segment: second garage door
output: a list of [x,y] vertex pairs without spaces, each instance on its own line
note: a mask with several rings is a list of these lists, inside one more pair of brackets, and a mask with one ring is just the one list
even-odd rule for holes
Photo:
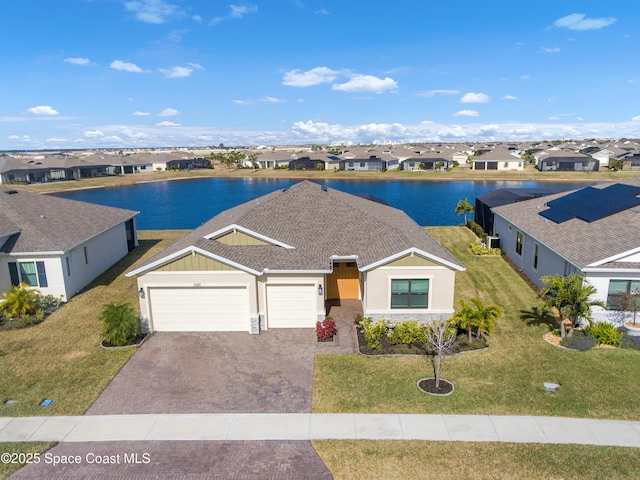
[[271,284],[267,286],[267,316],[268,328],[315,328],[316,318],[316,309],[317,295],[315,285],[309,284],[302,285],[290,284]]
[[151,318],[153,331],[249,331],[250,327],[249,298],[247,287],[201,287],[199,288],[149,288],[149,301],[151,308]]

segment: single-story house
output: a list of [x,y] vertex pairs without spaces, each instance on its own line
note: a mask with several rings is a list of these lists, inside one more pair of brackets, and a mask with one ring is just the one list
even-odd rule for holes
[[6,291],[13,285],[24,283],[46,295],[52,295],[66,301],[124,256],[137,245],[135,218],[138,212],[0,187],[0,291]]
[[453,166],[453,160],[446,158],[442,153],[436,152],[426,152],[422,153],[418,153],[400,161],[400,169],[404,171],[414,171],[437,170],[441,170],[449,168]]
[[521,271],[539,287],[544,286],[540,278],[546,275],[560,275],[581,274],[597,289],[596,298],[609,304],[610,312],[594,306],[593,315],[597,320],[614,319],[616,315],[616,299],[622,291],[631,292],[640,285],[640,190],[640,181],[630,179],[614,183],[608,183],[505,205],[494,208],[494,229],[500,238],[500,245],[503,251]]
[[524,170],[524,160],[518,155],[512,151],[505,148],[495,148],[477,156],[472,157],[472,170]]
[[465,267],[409,217],[403,212],[384,204],[304,180],[288,188],[275,191],[221,213],[126,274],[137,278],[143,327],[149,331],[243,331],[256,334],[269,328],[314,328],[316,321],[324,318],[329,301],[352,299],[361,301],[364,316],[392,321],[411,319],[423,321],[448,318],[454,312],[454,293],[455,273]]
[[375,156],[372,156],[366,159],[364,158],[355,158],[343,160],[339,161],[339,169],[349,171],[382,171],[387,168],[386,166],[386,162],[380,158]]
[[533,155],[537,161],[537,167],[539,171],[598,171],[600,163],[598,160],[590,156],[579,153],[572,150],[560,150],[550,149],[543,152],[534,153]]
[[288,165],[289,170],[325,170],[325,161],[318,159],[312,159],[308,156],[304,156],[290,161]]

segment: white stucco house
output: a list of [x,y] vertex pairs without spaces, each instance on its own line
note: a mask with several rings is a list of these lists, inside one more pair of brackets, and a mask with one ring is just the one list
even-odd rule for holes
[[539,287],[543,285],[541,278],[546,275],[561,275],[580,274],[597,289],[596,298],[609,305],[609,311],[595,306],[592,312],[595,320],[615,321],[620,319],[616,304],[617,297],[623,292],[631,292],[640,287],[640,180],[629,179],[614,183],[608,183],[519,202],[493,208],[495,233],[499,235],[501,248],[519,269]]
[[500,171],[505,170],[524,170],[524,161],[516,152],[501,147],[497,147],[481,155],[472,157],[472,170],[496,170]]
[[447,318],[454,312],[455,273],[465,269],[452,255],[403,212],[382,203],[304,181],[286,189],[275,191],[221,213],[125,275],[137,277],[143,326],[150,331],[242,331],[256,334],[269,328],[314,328],[317,320],[324,318],[329,300],[353,299],[360,301],[365,316],[393,321],[416,319],[423,321]]
[[46,295],[50,294],[67,301],[137,245],[135,218],[138,212],[0,187],[0,291],[6,291],[13,285],[24,283]]

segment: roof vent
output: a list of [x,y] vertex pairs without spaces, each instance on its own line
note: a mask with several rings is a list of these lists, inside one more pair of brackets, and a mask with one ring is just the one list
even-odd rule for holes
[[40,217],[41,219],[45,219],[47,217],[43,214],[41,214]]

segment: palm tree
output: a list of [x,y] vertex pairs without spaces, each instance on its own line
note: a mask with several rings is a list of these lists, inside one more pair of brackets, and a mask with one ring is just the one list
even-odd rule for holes
[[[577,274],[573,274],[566,277],[560,275],[546,276],[541,278],[545,285],[540,294],[543,297],[547,297],[546,303],[551,308],[555,310],[560,329],[561,338],[572,335],[575,328],[580,318],[584,319],[591,323],[592,317],[591,309],[595,306],[606,308],[604,301],[592,299],[592,297],[597,291],[595,287],[586,281],[582,275]],[[565,330],[565,322],[567,319],[570,323],[570,329],[567,334]]]
[[472,212],[474,211],[474,207],[469,203],[468,198],[463,199],[465,200],[460,200],[457,204],[455,210],[456,215],[460,215],[464,214],[464,222],[466,225],[467,221],[467,212],[471,213]]
[[2,294],[4,301],[0,306],[5,313],[8,319],[17,315],[21,317],[35,313],[37,306],[37,302],[39,295],[38,291],[29,289],[27,284],[21,282],[21,284],[14,286],[7,292]]
[[464,300],[460,300],[460,308],[453,314],[452,321],[461,328],[467,330],[469,343],[472,341],[472,331],[476,330],[476,336],[486,335],[487,336],[491,335],[499,318],[503,315],[503,311],[500,306],[493,304],[485,306],[480,298],[475,297],[470,299],[471,305]]

